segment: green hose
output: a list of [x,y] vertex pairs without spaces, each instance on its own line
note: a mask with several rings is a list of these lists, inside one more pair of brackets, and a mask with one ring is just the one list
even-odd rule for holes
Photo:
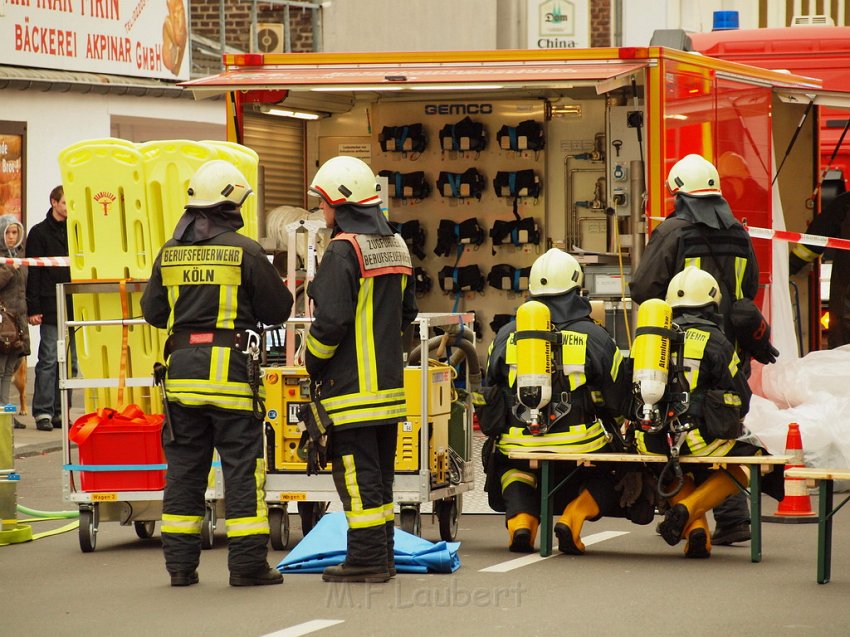
[[17,512],[27,515],[50,519],[70,519],[79,517],[79,510],[69,511],[57,511],[53,512],[49,511],[42,511],[29,508],[17,503]]

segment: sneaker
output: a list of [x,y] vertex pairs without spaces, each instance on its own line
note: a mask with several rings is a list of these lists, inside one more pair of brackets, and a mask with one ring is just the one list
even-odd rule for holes
[[728,526],[717,526],[712,534],[711,539],[712,543],[716,545],[729,545],[739,542],[745,542],[751,540],[751,531],[749,522],[744,522]]
[[281,573],[266,564],[263,568],[253,573],[247,573],[243,574],[231,572],[229,582],[231,586],[249,586],[274,585],[283,583],[283,577]]
[[509,552],[526,553],[533,553],[535,550],[531,540],[531,530],[526,528],[519,528],[514,533],[509,548]]
[[698,559],[706,559],[711,557],[708,541],[707,532],[701,528],[696,528],[689,534],[685,554],[685,558]]
[[26,424],[20,421],[16,418],[13,418],[13,428],[16,429],[24,429],[26,428]]
[[677,544],[681,539],[689,518],[689,513],[687,508],[681,504],[677,504],[666,513],[663,521],[659,524],[658,529],[662,537],[669,545],[673,546]]
[[48,431],[48,432],[53,430],[53,426],[49,418],[42,418],[36,421],[36,428],[41,431]]
[[171,586],[178,587],[190,586],[199,582],[198,572],[196,571],[189,572],[173,573],[171,575]]
[[554,533],[558,540],[558,550],[563,553],[571,555],[583,555],[584,551],[575,544],[570,527],[558,521],[554,528]]
[[357,582],[380,583],[387,582],[390,578],[390,573],[386,570],[378,570],[374,567],[368,566],[350,566],[343,562],[342,564],[327,567],[323,572],[322,579],[327,582]]

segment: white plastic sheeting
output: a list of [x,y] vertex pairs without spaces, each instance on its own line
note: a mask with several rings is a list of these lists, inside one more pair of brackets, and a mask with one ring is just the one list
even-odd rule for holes
[[785,451],[788,423],[799,423],[806,466],[838,468],[850,468],[850,345],[835,349],[812,352],[797,360],[778,360],[775,364],[763,367],[761,380],[764,397],[754,396],[745,423],[762,441],[771,453],[780,454]]

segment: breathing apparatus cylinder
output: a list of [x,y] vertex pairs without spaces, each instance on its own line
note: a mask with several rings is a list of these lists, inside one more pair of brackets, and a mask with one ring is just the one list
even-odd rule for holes
[[[550,309],[542,303],[533,300],[522,303],[517,312],[517,338],[516,342],[517,370],[516,391],[520,403],[531,410],[533,414],[550,403],[552,391],[551,341],[543,338],[542,334],[551,332]],[[541,337],[521,337],[522,332],[541,332]]]
[[658,299],[650,299],[640,305],[638,312],[636,335],[632,350],[633,366],[633,381],[638,387],[643,404],[641,414],[643,424],[647,425],[652,421],[656,406],[664,396],[667,383],[670,359],[670,338],[659,332],[663,330],[670,331],[672,326],[672,308],[665,301]]

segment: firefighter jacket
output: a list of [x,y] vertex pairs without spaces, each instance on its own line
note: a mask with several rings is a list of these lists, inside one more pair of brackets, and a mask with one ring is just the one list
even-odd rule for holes
[[[563,392],[569,393],[570,411],[542,436],[531,436],[523,421],[516,417],[511,409],[506,416],[506,426],[497,443],[498,449],[505,453],[512,449],[532,449],[536,447],[563,446],[565,452],[581,453],[599,451],[608,444],[602,420],[625,414],[631,397],[631,379],[618,348],[605,329],[590,318],[590,303],[574,290],[563,295],[553,296],[540,296],[533,299],[549,306],[552,326],[563,334],[562,348],[563,369],[553,371],[552,401],[558,400]],[[511,321],[500,330],[490,348],[488,359],[485,384],[509,389],[511,397],[508,403],[515,402],[516,366],[515,321]]]
[[252,392],[248,382],[247,354],[233,347],[210,345],[214,331],[224,333],[258,329],[258,324],[275,325],[289,318],[293,302],[292,296],[257,242],[229,230],[191,243],[170,238],[157,256],[148,285],[141,299],[141,305],[146,321],[156,327],[168,330],[169,336],[189,333],[191,346],[174,349],[166,361],[168,368],[166,390],[167,398],[187,406],[210,405],[227,409],[248,411],[252,409]]
[[[830,319],[828,339],[829,347],[834,348],[850,343],[850,250],[835,250],[830,281],[829,300]],[[850,239],[850,217],[847,213],[850,208],[850,193],[843,193],[832,200],[822,213],[814,217],[806,230],[807,234]],[[795,244],[791,256],[791,274],[795,273],[806,263],[816,260],[823,253],[824,247]]]
[[[739,369],[739,360],[734,348],[719,327],[720,317],[711,311],[695,309],[675,317],[674,322],[684,331],[683,367],[689,393],[688,411],[681,417],[697,426],[686,433],[686,444],[683,448],[681,455],[740,455],[733,452],[737,440],[712,436],[706,425],[709,410],[713,408],[710,398],[718,394],[722,404],[732,407],[741,422],[748,411],[752,392],[744,375]],[[636,435],[638,450],[644,453],[666,453],[668,446],[665,434],[644,434],[639,431]],[[674,346],[671,366],[677,363],[678,353]]]
[[307,291],[314,304],[314,319],[306,340],[306,368],[317,387],[317,393],[335,428],[342,428],[397,423],[407,415],[403,381],[402,331],[416,318],[415,285],[408,247],[399,235],[360,234],[337,232],[330,242],[315,276]]
[[[724,318],[723,331],[732,340],[735,333],[730,321],[730,307],[735,300],[743,298],[754,299],[758,291],[759,269],[750,238],[745,228],[729,214],[721,216],[713,211],[719,202],[725,203],[721,196],[700,199],[677,194],[675,211],[652,232],[641,260],[632,277],[630,284],[631,299],[640,304],[651,298],[665,299],[669,281],[687,266],[695,266],[710,273],[718,281],[722,295],[720,311]],[[711,206],[710,213],[700,210],[700,206]]]

